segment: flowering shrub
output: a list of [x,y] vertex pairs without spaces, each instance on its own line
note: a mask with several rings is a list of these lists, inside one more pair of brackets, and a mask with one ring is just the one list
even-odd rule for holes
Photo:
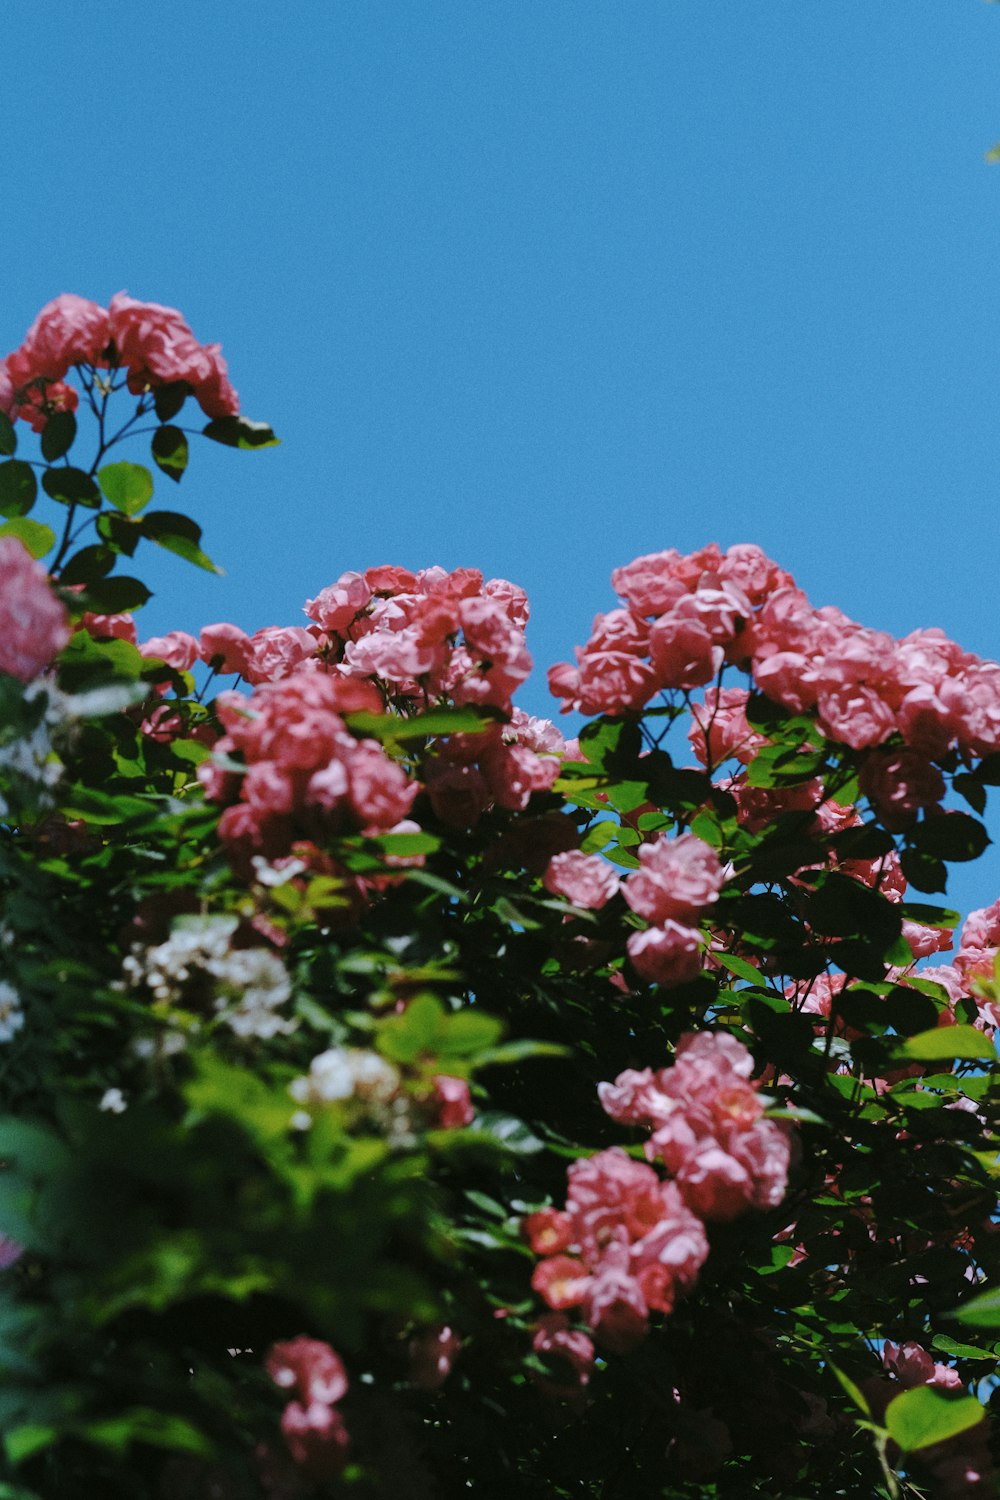
[[118,294],[108,307],[59,296],[0,365],[0,1295],[5,1500],[319,1500],[326,1496],[807,1497],[995,1494],[997,1285],[995,1030],[1000,1019],[1000,902],[962,918],[940,902],[951,864],[983,853],[988,788],[1000,784],[1000,670],[928,629],[898,641],[809,602],[787,573],[752,545],[641,557],[611,575],[619,600],[549,681],[563,706],[588,716],[575,742],[513,704],[530,670],[523,591],[477,571],[380,565],[315,582],[301,622],[244,631],[227,622],[143,637],[144,584],[120,568],[149,541],[212,571],[195,521],[153,503],[157,481],[181,482],[197,437],[252,451],[278,440],[241,414],[218,345],[200,345],[179,313]]

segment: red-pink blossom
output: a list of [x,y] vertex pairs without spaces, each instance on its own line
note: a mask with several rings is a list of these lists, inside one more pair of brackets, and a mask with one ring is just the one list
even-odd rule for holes
[[226,622],[202,627],[199,638],[199,655],[206,664],[217,665],[220,672],[243,674],[252,653],[251,639],[248,634],[239,627]]
[[467,1081],[450,1075],[438,1074],[433,1079],[433,1100],[436,1110],[438,1127],[442,1129],[456,1129],[466,1127],[474,1121],[475,1114]]
[[341,1400],[348,1390],[348,1381],[343,1362],[329,1344],[323,1341],[301,1335],[293,1339],[271,1345],[265,1361],[266,1372],[279,1388],[295,1392],[306,1405],[316,1402],[331,1404]]
[[47,303],[37,315],[20,347],[7,358],[8,375],[16,391],[36,380],[61,381],[73,364],[97,365],[101,363],[110,338],[108,312],[96,304],[72,293],[64,293]]
[[239,412],[238,396],[230,384],[219,344],[201,346],[178,310],[151,303],[143,303],[120,291],[112,298],[108,308],[109,329],[119,361],[127,370],[129,390],[136,394],[166,384],[187,382],[207,415],[214,419]]
[[342,1418],[336,1408],[317,1400],[307,1404],[294,1401],[287,1405],[281,1419],[281,1428],[289,1453],[294,1461],[309,1478],[319,1481],[334,1477],[341,1473],[346,1462],[350,1440]]
[[444,1384],[462,1347],[462,1341],[449,1326],[440,1324],[421,1331],[411,1338],[408,1345],[410,1383],[419,1389],[431,1391],[438,1389]]
[[553,1399],[576,1401],[580,1399],[588,1385],[594,1364],[595,1354],[593,1342],[582,1330],[573,1329],[565,1313],[553,1312],[544,1315],[538,1319],[532,1341],[532,1350],[544,1359],[551,1373],[547,1378],[537,1377],[537,1383],[544,1394]]

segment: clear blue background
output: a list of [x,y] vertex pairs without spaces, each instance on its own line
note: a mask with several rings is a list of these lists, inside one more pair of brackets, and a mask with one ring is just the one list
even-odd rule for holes
[[105,301],[118,289],[181,308],[201,339],[222,341],[247,414],[273,424],[283,447],[253,456],[198,444],[181,491],[227,577],[215,580],[161,554],[143,560],[158,594],[145,613],[146,634],[228,618],[249,627],[299,621],[302,602],[343,570],[382,561],[476,565],[529,589],[538,675],[521,700],[533,712],[551,712],[541,669],[584,638],[594,611],[610,606],[609,568],[644,551],[755,539],[792,571],[811,596],[895,633],[934,623],[982,655],[1000,655],[997,602],[999,169],[983,159],[1000,130],[1000,11],[980,0],[744,0],[287,0],[280,6],[78,4],[50,10],[7,0],[2,29],[5,130],[0,347],[14,348],[40,305],[63,289]]

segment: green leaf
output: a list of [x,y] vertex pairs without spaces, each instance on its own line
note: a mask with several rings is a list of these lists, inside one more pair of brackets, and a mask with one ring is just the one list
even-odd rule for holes
[[1000,1288],[994,1288],[963,1304],[949,1315],[959,1322],[970,1326],[993,1329],[1000,1329]]
[[122,1453],[134,1442],[204,1455],[212,1451],[211,1443],[189,1421],[175,1414],[147,1408],[137,1407],[112,1417],[82,1425],[76,1429],[80,1436],[90,1443]]
[[965,862],[977,859],[991,842],[983,824],[969,814],[956,810],[927,814],[912,832],[912,842],[920,852],[931,857],[954,862]]
[[152,456],[159,469],[175,481],[179,482],[188,464],[189,448],[187,438],[183,432],[175,426],[166,425],[157,429],[153,436],[151,446]]
[[938,1026],[907,1039],[896,1051],[896,1057],[919,1061],[936,1061],[949,1058],[968,1060],[995,1060],[996,1054],[992,1041],[971,1025]]
[[718,954],[716,959],[725,969],[736,976],[756,985],[760,983],[761,977],[760,970],[745,960],[736,956]]
[[152,474],[146,467],[124,461],[103,466],[97,476],[101,490],[110,504],[121,513],[128,516],[138,514],[151,500],[154,490]]
[[898,909],[902,917],[913,922],[936,927],[952,929],[956,928],[961,920],[960,914],[954,910],[930,904],[910,902],[903,902]]
[[114,566],[116,554],[108,546],[96,544],[82,549],[72,556],[60,572],[59,581],[63,586],[87,585],[107,576]]
[[154,396],[155,411],[160,421],[166,423],[179,413],[187,398],[193,392],[188,382],[178,381],[158,387]]
[[435,1056],[445,1034],[446,1016],[443,1004],[434,996],[426,993],[417,995],[400,1015],[393,1015],[380,1022],[377,1035],[377,1044],[380,1051],[393,1061],[406,1064],[414,1062],[423,1055]]
[[126,575],[119,575],[98,580],[87,588],[86,607],[96,613],[111,614],[129,612],[142,606],[152,597],[151,592],[139,579]]
[[100,509],[101,503],[101,495],[97,484],[91,475],[80,469],[72,467],[47,469],[42,476],[42,485],[45,491],[53,500],[66,505],[82,505],[88,508]]
[[73,444],[77,431],[77,423],[74,414],[69,411],[56,411],[49,417],[41,434],[41,451],[46,462],[51,463],[62,457]]
[[54,1426],[35,1423],[19,1425],[5,1433],[3,1440],[8,1459],[12,1464],[16,1466],[52,1445],[59,1437],[58,1429]]
[[925,1385],[919,1385],[903,1392],[890,1402],[885,1412],[885,1424],[892,1438],[905,1453],[944,1441],[977,1425],[984,1418],[984,1409],[973,1396],[948,1397]]
[[217,574],[222,572],[200,548],[201,528],[192,520],[183,514],[166,511],[154,511],[146,514],[142,519],[141,527],[143,534],[158,545],[207,571]]
[[471,734],[479,733],[503,717],[495,710],[484,710],[471,707],[435,710],[423,715],[407,718],[396,715],[382,715],[361,711],[349,713],[345,716],[347,724],[354,732],[383,742],[402,741],[454,733]]
[[933,1339],[931,1347],[955,1358],[966,1359],[995,1360],[996,1356],[993,1347],[986,1348],[972,1345],[958,1341],[946,1335],[938,1335]]
[[37,495],[37,482],[33,470],[29,464],[19,459],[10,459],[0,464],[0,515],[11,517],[28,514],[34,503]]
[[13,424],[5,412],[0,411],[0,455],[5,456],[13,455],[16,451],[17,445],[17,435]]
[[502,1022],[494,1017],[472,1008],[468,1008],[450,1015],[446,1021],[439,1049],[442,1058],[472,1056],[485,1050],[497,1042],[504,1029]]
[[435,835],[421,831],[410,833],[388,833],[380,835],[372,840],[385,855],[393,857],[412,857],[436,852],[440,847],[441,841]]
[[278,445],[279,441],[268,424],[254,422],[242,416],[228,416],[210,421],[203,429],[203,434],[214,441],[227,446],[244,449],[254,449]]
[[467,1129],[471,1132],[482,1134],[514,1154],[523,1155],[533,1155],[545,1149],[545,1143],[538,1138],[526,1123],[516,1117],[495,1111],[478,1112],[472,1123]]
[[65,792],[61,801],[61,809],[66,815],[83,819],[89,823],[102,826],[111,826],[131,822],[148,821],[158,815],[156,802],[125,794],[109,794],[94,788],[75,786]]
[[0,525],[0,536],[12,535],[18,538],[35,559],[43,557],[55,544],[55,534],[49,526],[26,517],[17,516]]

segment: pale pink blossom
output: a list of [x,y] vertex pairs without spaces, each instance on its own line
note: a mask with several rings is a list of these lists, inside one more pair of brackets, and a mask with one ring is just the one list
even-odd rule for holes
[[45,668],[68,641],[70,634],[69,618],[65,607],[52,591],[47,573],[16,537],[0,537],[0,671],[27,682]]
[[619,877],[613,866],[596,854],[589,855],[578,851],[568,851],[554,855],[550,861],[543,878],[544,887],[553,894],[562,896],[578,907],[595,910],[602,908],[619,890]]
[[674,839],[660,834],[653,842],[640,845],[637,852],[642,868],[629,873],[624,882],[623,893],[630,907],[649,921],[661,925],[669,919],[690,924],[715,903],[725,879],[725,873],[714,850],[694,834],[687,832]]
[[628,938],[626,946],[632,964],[642,978],[665,987],[670,987],[689,982],[702,970],[703,942],[698,931],[668,918],[664,923],[633,934]]

